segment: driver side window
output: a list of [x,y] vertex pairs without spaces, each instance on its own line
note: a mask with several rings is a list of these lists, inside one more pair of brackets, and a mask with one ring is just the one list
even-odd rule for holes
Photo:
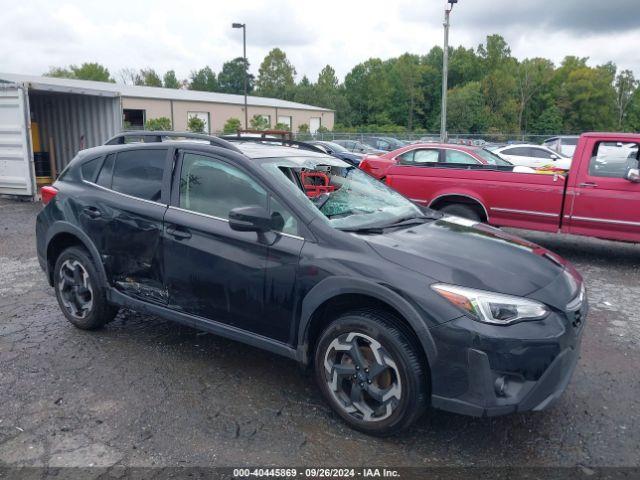
[[206,156],[189,153],[185,153],[183,158],[180,179],[180,208],[217,217],[223,219],[228,219],[230,210],[251,205],[261,206],[267,208],[267,193],[259,184],[241,170],[226,163]]
[[639,163],[638,158],[639,146],[637,143],[609,142],[598,142],[595,147],[589,165],[589,175],[596,177],[624,178],[626,173],[629,168],[638,168]]

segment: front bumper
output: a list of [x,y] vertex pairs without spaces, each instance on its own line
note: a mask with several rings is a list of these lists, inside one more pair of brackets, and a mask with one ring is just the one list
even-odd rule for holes
[[432,330],[438,351],[438,359],[432,371],[432,405],[437,408],[457,413],[474,416],[496,416],[515,412],[543,410],[553,404],[565,390],[571,378],[579,357],[582,336],[588,308],[586,301],[577,312],[555,312],[542,321],[526,322],[505,327],[485,325],[465,317],[444,324]]

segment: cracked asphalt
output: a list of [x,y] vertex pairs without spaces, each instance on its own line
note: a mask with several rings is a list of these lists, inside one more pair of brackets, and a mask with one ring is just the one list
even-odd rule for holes
[[75,329],[63,316],[36,260],[34,224],[41,205],[0,198],[0,466],[243,466],[247,465],[370,466],[640,466],[640,246],[581,238],[524,232],[518,233],[570,259],[585,277],[592,306],[577,370],[561,401],[548,411],[480,420],[430,409],[412,430],[393,438],[375,439],[346,428],[323,402],[310,376],[303,375],[293,361],[156,318],[124,311],[102,331],[88,332]]

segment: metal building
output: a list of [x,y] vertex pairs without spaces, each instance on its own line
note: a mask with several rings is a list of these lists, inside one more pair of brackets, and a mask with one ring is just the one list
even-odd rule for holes
[[[186,130],[188,119],[194,115],[203,120],[208,133],[220,132],[229,118],[244,119],[244,97],[240,95],[138,86],[132,86],[103,82],[0,73],[0,194],[35,196],[37,192],[37,178],[45,179],[61,171],[80,149],[99,145],[124,128],[142,128],[147,120],[162,117],[170,118],[174,131]],[[248,117],[261,116],[273,127],[278,123],[287,124],[294,133],[303,124],[307,125],[312,133],[322,126],[332,130],[334,122],[334,112],[328,109],[271,98],[248,96]]]

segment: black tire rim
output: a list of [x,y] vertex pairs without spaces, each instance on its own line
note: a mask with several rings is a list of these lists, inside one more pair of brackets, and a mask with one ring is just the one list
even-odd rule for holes
[[68,259],[63,262],[59,270],[59,275],[58,288],[62,304],[69,314],[75,318],[82,319],[86,318],[90,313],[93,307],[93,300],[94,296],[88,273],[85,268],[78,260],[72,259]]
[[377,340],[358,332],[349,332],[336,337],[327,347],[324,358],[324,376],[328,389],[336,403],[344,412],[361,421],[370,422],[382,421],[390,417],[400,402],[402,393],[401,377],[396,363],[388,352]]

